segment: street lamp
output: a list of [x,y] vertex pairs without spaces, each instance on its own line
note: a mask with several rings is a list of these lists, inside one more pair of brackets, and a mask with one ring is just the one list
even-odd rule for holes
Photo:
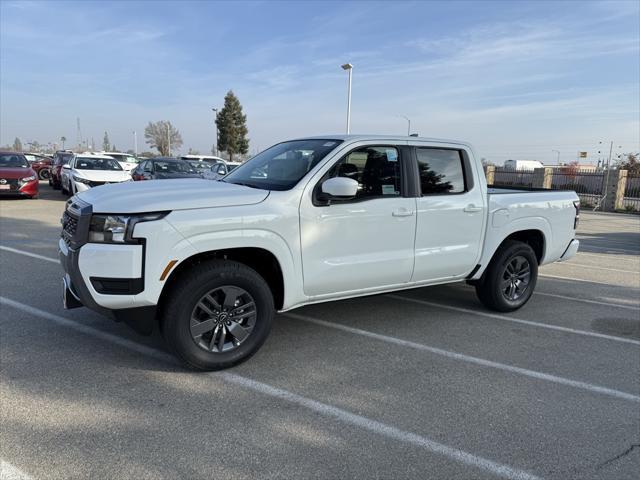
[[351,107],[351,101],[352,79],[352,74],[353,64],[347,63],[340,66],[342,69],[348,71],[348,94],[347,113],[347,117],[346,134],[350,134]]
[[556,150],[552,150],[553,153],[554,151],[557,155],[557,162],[556,162],[559,166],[560,162],[559,164],[560,155],[560,151]]
[[408,124],[407,131],[407,136],[410,136],[411,125],[411,121],[408,117],[404,115],[401,115],[399,116],[407,120]]
[[215,155],[219,157],[218,150],[218,123],[217,125],[218,109],[216,108],[211,108],[214,113],[214,122],[216,131],[215,148]]

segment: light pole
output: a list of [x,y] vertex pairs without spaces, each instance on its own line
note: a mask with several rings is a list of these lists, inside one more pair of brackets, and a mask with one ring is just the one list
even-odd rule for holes
[[135,131],[133,131],[134,143],[134,152],[136,158],[138,154],[137,134],[137,132]]
[[556,162],[559,166],[560,162],[559,164],[560,156],[560,151],[558,150],[552,150],[553,153],[554,151],[557,155],[557,162]]
[[168,121],[167,124],[167,132],[168,150],[168,156],[171,157],[171,148],[170,131],[170,127]]
[[352,73],[353,65],[349,63],[341,65],[341,68],[348,71],[348,94],[347,113],[347,117],[346,134],[350,134],[351,107],[351,102],[352,80]]
[[218,123],[217,125],[218,109],[216,108],[211,108],[214,113],[214,122],[216,131],[215,146],[215,155],[219,157],[218,148]]
[[402,117],[407,120],[408,124],[407,131],[407,136],[410,136],[411,125],[411,121],[408,117],[404,115],[399,115]]

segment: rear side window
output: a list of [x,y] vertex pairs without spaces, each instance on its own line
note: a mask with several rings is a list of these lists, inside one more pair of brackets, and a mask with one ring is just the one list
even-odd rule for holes
[[465,186],[463,164],[461,153],[457,150],[429,148],[416,148],[422,195],[441,194],[448,194],[461,193],[465,191]]

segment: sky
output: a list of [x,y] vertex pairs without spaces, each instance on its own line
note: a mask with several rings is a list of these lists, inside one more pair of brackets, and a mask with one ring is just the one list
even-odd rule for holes
[[348,74],[339,67],[346,62],[354,64],[351,133],[405,135],[410,118],[411,131],[421,136],[465,140],[474,144],[477,155],[499,164],[508,159],[535,159],[548,163],[563,162],[575,161],[578,151],[588,151],[587,163],[607,155],[611,140],[614,154],[640,150],[640,1],[540,1],[454,2],[418,1],[353,2],[239,1],[48,2],[0,0],[0,145],[12,144],[16,136],[23,141],[56,142],[64,135],[73,144],[77,139],[76,118],[80,118],[82,135],[101,146],[105,130],[119,150],[132,149],[136,130],[139,151],[148,150],[142,134],[148,121],[169,120],[183,134],[182,154],[190,148],[208,154],[216,138],[212,107],[221,107],[225,93],[231,88],[242,103],[249,127],[250,154],[277,142],[301,136],[345,133]]

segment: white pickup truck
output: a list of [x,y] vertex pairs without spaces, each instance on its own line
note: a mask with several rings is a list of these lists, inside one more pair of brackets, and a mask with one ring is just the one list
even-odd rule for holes
[[64,270],[64,299],[66,308],[85,306],[124,321],[142,333],[150,333],[157,322],[171,350],[190,367],[207,370],[222,369],[244,360],[256,352],[268,336],[275,311],[286,311],[308,304],[460,281],[472,282],[482,303],[493,310],[512,311],[527,303],[535,287],[539,265],[571,258],[579,249],[575,231],[579,216],[579,201],[575,192],[488,189],[481,164],[468,143],[411,137],[334,135],[281,142],[264,151],[219,180],[187,179],[127,183],[103,186],[80,193],[68,201],[62,220],[63,228],[58,250]]

